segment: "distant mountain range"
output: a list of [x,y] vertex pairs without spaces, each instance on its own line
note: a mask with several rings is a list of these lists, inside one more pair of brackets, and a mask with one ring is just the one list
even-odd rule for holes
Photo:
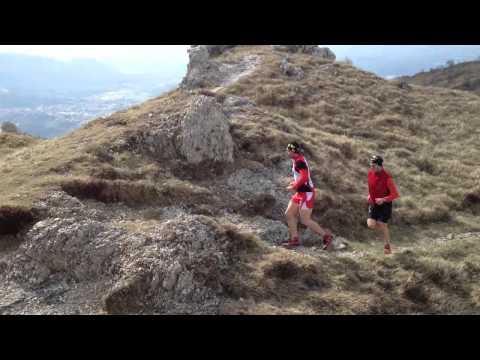
[[165,91],[175,87],[180,79],[177,74],[133,75],[120,73],[107,65],[88,59],[83,59],[66,62],[39,57],[7,54],[0,54],[0,121],[13,121],[21,130],[34,135],[44,137],[60,136],[78,127],[85,121],[117,111],[161,94]]
[[51,91],[55,92],[76,91],[97,91],[116,84],[123,81],[128,80],[126,76],[115,71],[109,67],[93,60],[77,60],[69,62],[65,62],[44,58],[10,54],[0,54],[0,88],[5,88],[14,91],[29,92],[27,93]]
[[453,60],[456,62],[462,62],[480,59],[480,46],[472,45],[334,45],[330,47],[337,54],[337,59],[341,60],[347,57],[352,60],[354,65],[364,70],[373,72],[379,76],[386,77],[411,76],[423,70],[427,71],[430,69],[443,65],[449,60]]
[[49,91],[53,94],[76,93],[88,93],[106,90],[120,86],[126,83],[133,83],[143,86],[153,87],[160,82],[171,79],[168,74],[161,76],[157,74],[153,80],[151,75],[130,75],[121,73],[106,65],[91,59],[81,59],[65,62],[46,58],[12,54],[0,54],[0,89],[25,94],[44,94]]

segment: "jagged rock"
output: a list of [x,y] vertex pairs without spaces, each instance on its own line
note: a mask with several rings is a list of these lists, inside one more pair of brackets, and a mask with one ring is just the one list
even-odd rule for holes
[[230,124],[226,113],[215,97],[200,95],[193,95],[183,111],[164,121],[157,121],[133,134],[129,138],[126,145],[130,151],[145,153],[156,158],[169,160],[183,158],[187,161],[181,163],[186,166],[197,165],[206,162],[220,164],[233,162],[233,153],[234,145],[230,130]]
[[207,47],[206,46],[192,45],[190,49],[187,50],[189,57],[190,61],[189,62],[189,68],[190,66],[194,67],[207,62],[210,56],[210,54]]
[[187,73],[180,86],[182,88],[192,89],[198,87],[204,87],[213,84],[219,84],[221,80],[220,64],[210,60],[212,56],[217,56],[227,49],[236,46],[234,45],[194,45],[188,50],[189,56],[189,61]]
[[181,155],[184,156],[189,164],[198,164],[204,161],[233,163],[233,152],[234,144],[230,132],[228,120],[226,116],[214,98],[203,96],[198,96],[193,99],[181,124],[181,133],[178,139],[179,147]]
[[189,62],[186,75],[180,84],[180,88],[191,89],[198,87],[203,87],[209,83],[212,79],[212,74],[218,73],[219,69],[219,66],[213,62],[209,62],[210,54],[206,46],[202,45],[195,45],[188,50],[189,58]]
[[273,45],[273,50],[294,53],[301,53],[310,54],[316,57],[320,58],[334,61],[336,58],[335,54],[328,48],[319,48],[318,45]]
[[218,61],[215,58],[227,50],[238,45],[196,45],[188,50],[190,59],[186,75],[180,85],[180,89],[189,90],[199,88],[225,86],[237,80],[242,76],[248,73],[258,64],[258,57],[247,55],[238,62],[226,64]]
[[305,75],[301,67],[294,66],[293,64],[289,63],[289,59],[285,58],[281,63],[280,67],[281,73],[289,77],[293,77],[297,79],[298,80],[302,80],[305,76]]
[[[235,254],[233,240],[221,234],[219,224],[205,217],[181,214],[174,219],[163,222],[150,232],[148,239],[144,234],[132,233],[106,223],[101,223],[87,218],[88,211],[82,210],[74,218],[48,217],[35,225],[27,234],[24,242],[10,261],[6,261],[2,273],[6,280],[35,287],[41,286],[46,289],[54,277],[75,283],[75,287],[93,287],[102,291],[93,293],[89,301],[103,301],[104,309],[110,313],[137,313],[141,312],[217,314],[221,301],[222,287],[219,276],[229,267]],[[68,202],[79,208],[79,204],[65,196],[58,195],[50,204],[64,204]],[[47,214],[60,214],[51,209]],[[66,291],[74,289],[66,285]]]
[[[70,278],[77,281],[88,280],[109,272],[110,260],[120,250],[116,241],[123,231],[110,229],[101,223],[87,219],[82,220],[77,218],[62,219],[58,218],[50,218],[36,223],[26,236],[27,240],[22,246],[22,255],[14,265],[16,272],[21,276],[28,276],[29,272],[22,270],[25,261],[30,262],[34,261],[38,263],[37,268],[42,268],[43,273],[63,272]],[[37,283],[38,279],[31,280],[27,277],[25,281]],[[47,279],[43,275],[43,280]]]

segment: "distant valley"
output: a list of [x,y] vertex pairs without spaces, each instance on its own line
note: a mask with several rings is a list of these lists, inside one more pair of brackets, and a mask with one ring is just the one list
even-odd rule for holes
[[65,63],[59,61],[34,57],[14,55],[0,55],[0,122],[11,121],[22,131],[38,137],[49,138],[60,136],[79,127],[84,123],[92,119],[110,114],[157,96],[175,87],[181,79],[179,74],[127,75],[118,73],[103,65],[91,60],[84,60]]

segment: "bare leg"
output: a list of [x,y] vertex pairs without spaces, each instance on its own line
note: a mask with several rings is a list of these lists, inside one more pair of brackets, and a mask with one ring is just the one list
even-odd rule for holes
[[372,219],[367,219],[367,224],[370,229],[378,230],[383,236],[383,238],[385,246],[390,245],[390,236],[388,226],[389,225],[381,222],[378,222]]
[[377,229],[377,222],[374,220],[369,218],[367,221],[367,224],[368,228],[373,229]]
[[389,231],[388,224],[377,222],[377,228],[378,226],[381,232],[382,232],[385,245],[390,245],[390,236]]
[[306,226],[312,231],[321,236],[323,236],[328,233],[317,223],[311,219],[312,211],[314,210],[310,209],[301,209],[300,211],[300,215],[301,223]]
[[299,209],[297,204],[292,201],[290,201],[287,209],[285,215],[286,216],[289,229],[289,234],[290,232],[291,239],[298,237],[298,219]]

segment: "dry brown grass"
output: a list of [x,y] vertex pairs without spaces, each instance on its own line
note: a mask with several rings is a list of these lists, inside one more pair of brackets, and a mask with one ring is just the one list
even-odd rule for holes
[[450,67],[440,69],[436,69],[426,72],[422,72],[410,77],[404,77],[400,79],[414,85],[441,87],[460,90],[470,91],[480,95],[480,79],[479,75],[480,65],[480,61],[463,62]]
[[[268,247],[252,234],[246,234],[226,225],[218,226],[218,237],[231,239],[228,251],[232,257],[231,269],[220,277],[220,284],[232,300],[228,311],[235,313],[361,314],[382,313],[453,313],[478,312],[480,302],[478,240],[452,241],[449,245],[415,244],[415,252],[403,249],[387,260],[381,253],[381,246],[370,248],[362,241],[373,236],[365,227],[368,159],[374,152],[385,156],[387,170],[394,176],[402,198],[396,202],[393,218],[394,243],[407,244],[444,232],[447,225],[459,232],[480,229],[475,215],[480,211],[479,171],[474,168],[480,155],[478,147],[480,100],[477,96],[449,90],[416,87],[405,89],[347,64],[335,64],[300,54],[289,55],[290,61],[305,72],[305,80],[288,79],[280,73],[279,66],[285,54],[271,52],[267,46],[242,46],[218,56],[217,61],[236,62],[245,55],[255,53],[262,57],[262,65],[249,76],[215,94],[208,88],[201,90],[206,96],[215,96],[221,101],[230,94],[246,97],[257,103],[257,107],[232,115],[231,132],[235,142],[236,163],[222,173],[211,170],[219,178],[238,168],[262,165],[273,170],[283,163],[286,143],[293,141],[304,143],[318,193],[314,217],[322,225],[353,241],[354,246],[369,252],[362,258],[329,256],[315,258]],[[190,97],[186,92],[174,91],[106,119],[98,119],[60,139],[39,141],[0,135],[0,181],[0,205],[28,209],[10,218],[15,229],[23,228],[22,218],[35,200],[51,189],[63,189],[74,196],[106,202],[123,202],[133,206],[188,206],[192,213],[204,215],[205,222],[232,203],[227,194],[210,190],[198,169],[184,167],[174,161],[161,163],[142,154],[112,150],[112,143],[148,128],[150,119],[182,112]],[[276,200],[265,196],[244,203],[235,210],[247,216],[268,216]],[[130,224],[134,230],[142,229],[146,231],[158,221],[159,213],[145,211],[146,221]]]
[[30,136],[26,135],[11,133],[6,133],[2,132],[0,135],[0,158],[17,150],[24,147],[30,146],[41,141],[41,140],[34,138]]
[[408,250],[396,252],[394,256],[387,258],[380,254],[371,254],[358,259],[346,257],[324,257],[320,259],[282,250],[258,252],[243,259],[242,267],[238,267],[234,277],[229,280],[228,294],[232,299],[225,311],[226,313],[243,314],[411,314],[416,313],[439,314],[478,314],[480,310],[478,303],[478,281],[480,277],[478,250],[478,236],[466,239],[452,240],[447,243],[435,243],[424,245],[414,251]]
[[82,199],[91,199],[105,203],[116,203],[120,202],[131,206],[144,205],[178,206],[183,205],[188,205],[195,208],[206,204],[214,206],[220,202],[219,198],[207,189],[187,182],[173,180],[158,184],[146,181],[134,181],[116,180],[112,181],[93,178],[74,178],[76,179],[66,180],[60,183],[61,189],[70,195]]
[[[477,145],[480,104],[478,97],[448,90],[415,87],[405,90],[376,76],[346,64],[318,60],[303,54],[289,54],[290,62],[302,68],[306,75],[304,80],[294,80],[280,74],[279,67],[285,53],[271,52],[268,46],[241,46],[216,57],[217,61],[236,62],[245,55],[255,53],[261,56],[262,65],[251,74],[215,95],[208,89],[202,89],[203,93],[213,96],[241,95],[257,102],[258,107],[231,118],[237,160],[248,159],[272,167],[279,163],[278,155],[283,153],[285,143],[295,140],[305,143],[309,160],[314,171],[314,180],[320,192],[315,214],[322,223],[343,235],[361,239],[366,233],[364,228],[367,161],[372,152],[384,155],[387,168],[395,178],[401,194],[415,202],[415,206],[399,201],[396,207],[398,224],[434,224],[440,221],[452,221],[458,211],[475,209],[476,192],[452,193],[453,189],[473,189],[478,182],[478,175],[471,171],[480,155]],[[150,113],[154,118],[159,114],[169,115],[182,111],[189,94],[174,91],[106,119],[94,121],[61,139],[28,144],[0,157],[3,174],[0,203],[29,206],[36,197],[47,190],[56,188],[67,178],[91,176],[108,181],[118,180],[159,182],[174,176],[195,182],[195,178],[184,174],[189,169],[177,168],[171,164],[155,164],[154,160],[127,152],[115,153],[109,149],[116,138],[127,136],[147,125]],[[438,196],[448,194],[450,201]],[[428,201],[417,201],[428,197]]]
[[[416,201],[416,207],[406,207],[401,201],[397,205],[399,224],[419,224],[426,225],[452,221],[466,203],[475,202],[475,195],[470,194],[464,203],[465,194],[459,198],[451,195],[448,202],[440,196],[449,193],[454,188],[472,188],[479,178],[472,174],[473,159],[480,157],[479,148],[474,145],[478,136],[480,101],[475,96],[448,90],[416,87],[403,89],[374,75],[345,64],[317,63],[306,55],[290,54],[290,62],[302,68],[306,75],[304,80],[294,80],[280,74],[279,67],[285,54],[268,52],[267,47],[250,49],[251,52],[263,53],[263,65],[258,71],[226,89],[224,93],[246,96],[257,103],[264,112],[250,113],[237,122],[233,118],[235,139],[240,145],[239,152],[265,164],[283,148],[285,142],[294,140],[306,143],[308,150],[308,158],[315,172],[314,180],[318,188],[336,200],[324,213],[317,211],[319,218],[332,228],[340,228],[344,235],[362,234],[365,210],[361,200],[366,192],[367,157],[375,152],[385,156],[387,168],[395,178],[401,195],[413,199],[428,199],[428,201]],[[358,194],[355,198],[345,193]],[[321,209],[321,200],[317,204]]]
[[[94,175],[132,179],[143,174],[148,179],[160,173],[155,170],[154,161],[128,153],[121,154],[110,151],[112,144],[118,139],[135,132],[149,119],[149,114],[157,115],[162,108],[162,114],[168,114],[178,111],[182,106],[187,96],[176,91],[172,91],[158,98],[150,100],[142,105],[114,114],[108,118],[93,120],[81,128],[61,138],[52,140],[31,140],[27,137],[8,134],[2,134],[0,145],[0,162],[2,186],[0,190],[0,205],[24,206],[28,207],[48,191],[58,189],[63,182],[68,178]],[[114,167],[116,172],[108,174],[109,165]],[[102,167],[106,172],[102,173]],[[160,176],[160,180],[165,178]]]

